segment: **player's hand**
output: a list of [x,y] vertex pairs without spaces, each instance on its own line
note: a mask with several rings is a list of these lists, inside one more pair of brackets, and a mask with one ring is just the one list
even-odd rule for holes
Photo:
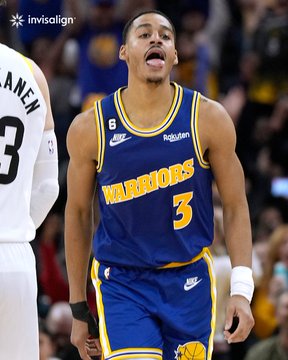
[[92,357],[101,355],[102,351],[99,339],[91,338],[91,337],[88,331],[88,324],[85,322],[79,320],[73,319],[71,337],[71,343],[76,346],[79,352],[80,356],[82,360],[92,360],[91,356]]
[[[228,343],[232,343],[241,342],[245,340],[248,336],[255,323],[248,300],[242,296],[238,295],[233,295],[235,296],[230,297],[228,301],[226,312],[226,319],[224,332],[224,336]],[[234,317],[238,319],[236,329],[231,329],[233,322]]]

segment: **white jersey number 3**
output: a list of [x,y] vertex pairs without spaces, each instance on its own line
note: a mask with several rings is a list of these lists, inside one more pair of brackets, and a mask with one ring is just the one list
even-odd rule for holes
[[0,118],[0,184],[8,184],[14,181],[17,175],[19,162],[19,155],[18,151],[22,144],[24,132],[24,126],[22,122],[18,118],[9,116],[4,117]]

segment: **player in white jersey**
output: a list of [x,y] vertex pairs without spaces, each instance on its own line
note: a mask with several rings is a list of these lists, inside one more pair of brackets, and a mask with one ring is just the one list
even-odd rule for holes
[[19,53],[4,45],[0,44],[0,359],[27,360],[39,360],[38,320],[37,311],[37,288],[35,258],[29,242],[34,239],[36,230],[45,218],[57,198],[59,190],[58,179],[58,167],[57,144],[54,129],[54,124],[50,105],[48,85],[42,72],[36,64]]

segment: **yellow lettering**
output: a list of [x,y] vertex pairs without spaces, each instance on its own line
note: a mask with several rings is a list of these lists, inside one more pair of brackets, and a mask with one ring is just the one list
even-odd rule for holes
[[147,174],[140,176],[137,179],[139,191],[140,194],[143,195],[152,191],[152,188],[150,180],[151,180],[150,176]]
[[193,197],[193,192],[189,192],[180,194],[173,196],[173,207],[177,207],[176,214],[177,215],[182,217],[178,220],[173,220],[174,229],[177,230],[181,229],[185,227],[191,222],[193,214],[193,211],[191,205],[189,205],[189,203]]
[[[123,183],[118,183],[101,187],[105,198],[106,204],[112,204],[133,199],[159,189],[160,188],[164,188],[175,185],[192,177],[194,173],[194,158],[186,160],[183,164],[176,164],[172,165],[168,168],[163,168],[151,172],[140,176],[135,179],[128,180]],[[189,208],[184,200],[184,205],[179,205],[180,210],[185,207]]]
[[109,186],[102,186],[102,190],[105,198],[106,204],[113,204],[115,203],[115,199],[114,192],[111,186],[107,185]]
[[126,200],[130,200],[139,196],[139,193],[137,181],[135,179],[131,179],[124,182],[124,184],[126,191]]
[[120,183],[112,185],[113,190],[115,190],[115,201],[116,203],[121,202],[127,200],[127,198],[125,193],[124,188],[122,183]]
[[169,167],[171,180],[170,183],[170,185],[174,185],[178,183],[183,181],[183,172],[182,174],[183,169],[183,165],[181,164],[176,164]]
[[167,187],[170,183],[170,173],[168,169],[167,168],[163,168],[158,171],[158,181],[159,187],[163,188]]
[[183,163],[183,171],[184,169],[183,177],[183,181],[188,179],[192,177],[194,174],[194,158],[187,160]]
[[152,171],[154,172],[150,172],[150,175],[149,173],[151,180],[151,190],[148,192],[151,192],[159,189],[158,181],[157,176],[158,172],[156,171]]

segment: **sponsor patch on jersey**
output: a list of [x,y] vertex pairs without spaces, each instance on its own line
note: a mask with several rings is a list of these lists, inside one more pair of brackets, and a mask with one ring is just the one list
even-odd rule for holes
[[174,142],[175,142],[188,138],[190,138],[190,133],[188,132],[182,132],[177,133],[165,134],[163,136],[163,141]]

